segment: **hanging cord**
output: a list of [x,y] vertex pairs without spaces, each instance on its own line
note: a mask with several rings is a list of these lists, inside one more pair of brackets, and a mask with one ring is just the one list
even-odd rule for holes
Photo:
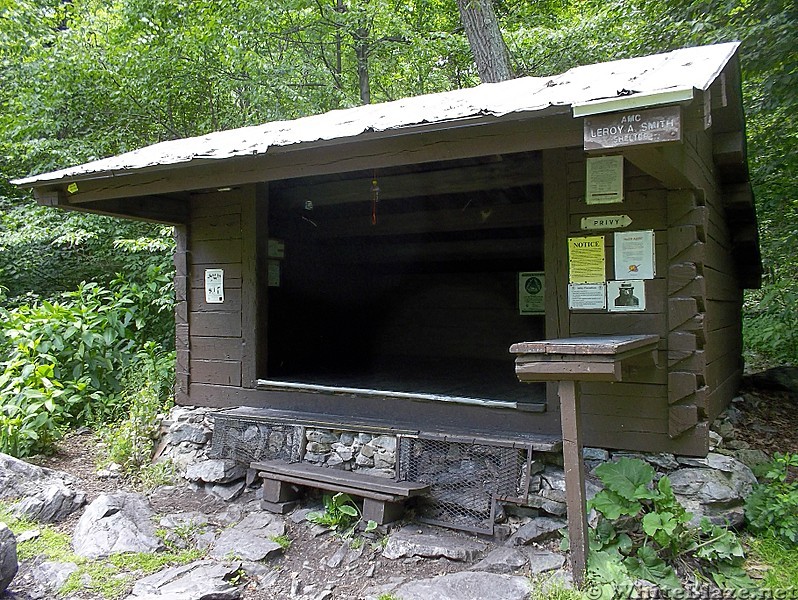
[[372,203],[371,210],[371,219],[372,225],[377,225],[377,204],[379,201],[379,197],[380,187],[379,189],[376,173],[376,169],[373,174],[372,184],[371,191],[371,199]]

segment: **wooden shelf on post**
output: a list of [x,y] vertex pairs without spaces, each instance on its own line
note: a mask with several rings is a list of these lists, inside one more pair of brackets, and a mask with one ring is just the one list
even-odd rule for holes
[[579,383],[583,381],[623,381],[623,366],[629,359],[638,358],[646,353],[651,353],[652,363],[656,363],[656,353],[659,337],[655,335],[625,335],[621,336],[600,336],[565,338],[514,344],[509,351],[516,355],[516,375],[521,382],[557,381],[560,404],[569,537],[574,579],[578,586],[584,582],[588,548],[585,487],[581,436]]

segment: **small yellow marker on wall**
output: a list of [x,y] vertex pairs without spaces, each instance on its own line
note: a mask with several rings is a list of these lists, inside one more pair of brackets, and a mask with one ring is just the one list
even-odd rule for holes
[[78,187],[77,183],[72,182],[67,188],[67,191],[71,194],[78,192]]

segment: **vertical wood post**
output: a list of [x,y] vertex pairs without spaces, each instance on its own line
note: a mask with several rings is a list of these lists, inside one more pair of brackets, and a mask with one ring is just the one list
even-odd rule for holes
[[241,383],[243,388],[255,389],[257,380],[258,338],[257,328],[259,307],[258,286],[259,273],[257,266],[257,240],[258,232],[257,227],[256,190],[255,186],[246,186],[241,201],[241,250],[242,272],[241,295],[241,340],[242,344]]
[[579,382],[571,380],[560,380],[558,388],[560,402],[564,466],[566,489],[566,500],[569,538],[573,577],[577,588],[584,583],[586,571],[588,547],[585,485],[584,480],[584,466],[582,455],[580,403]]

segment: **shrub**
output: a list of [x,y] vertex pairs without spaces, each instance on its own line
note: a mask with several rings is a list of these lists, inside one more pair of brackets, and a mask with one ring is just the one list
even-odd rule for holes
[[790,477],[790,469],[798,469],[798,454],[785,454],[775,453],[773,461],[768,465],[762,477],[763,482],[756,485],[753,491],[746,500],[745,513],[749,528],[755,532],[770,535],[794,546],[798,546],[798,480]]
[[[164,316],[155,299],[162,292],[157,283],[143,287],[117,278],[109,289],[93,283],[84,283],[74,292],[65,293],[60,302],[41,301],[8,309],[0,308],[0,356],[6,359],[0,363],[0,451],[22,457],[48,450],[64,428],[74,425],[95,426],[118,419],[124,414],[123,375],[129,367],[162,352],[158,345],[147,342],[149,322]],[[159,386],[166,385],[161,377],[156,377]]]
[[125,473],[135,481],[149,488],[169,480],[173,474],[173,468],[169,464],[150,465],[162,415],[170,408],[173,402],[172,393],[174,381],[174,352],[158,352],[156,344],[150,342],[137,355],[137,360],[128,370],[122,395],[124,404],[129,407],[126,417],[110,428],[106,428],[101,435],[106,449],[104,463],[116,463],[122,466]]
[[615,598],[618,593],[632,588],[636,580],[650,581],[666,590],[683,588],[674,565],[702,580],[712,579],[718,587],[747,587],[753,584],[742,569],[744,554],[741,544],[733,532],[702,519],[699,527],[691,526],[692,514],[686,511],[673,494],[669,478],[663,477],[654,485],[654,469],[643,460],[621,458],[618,462],[601,464],[595,471],[606,487],[587,504],[599,513],[597,526],[590,530],[590,553],[588,563],[588,579],[602,598]]

